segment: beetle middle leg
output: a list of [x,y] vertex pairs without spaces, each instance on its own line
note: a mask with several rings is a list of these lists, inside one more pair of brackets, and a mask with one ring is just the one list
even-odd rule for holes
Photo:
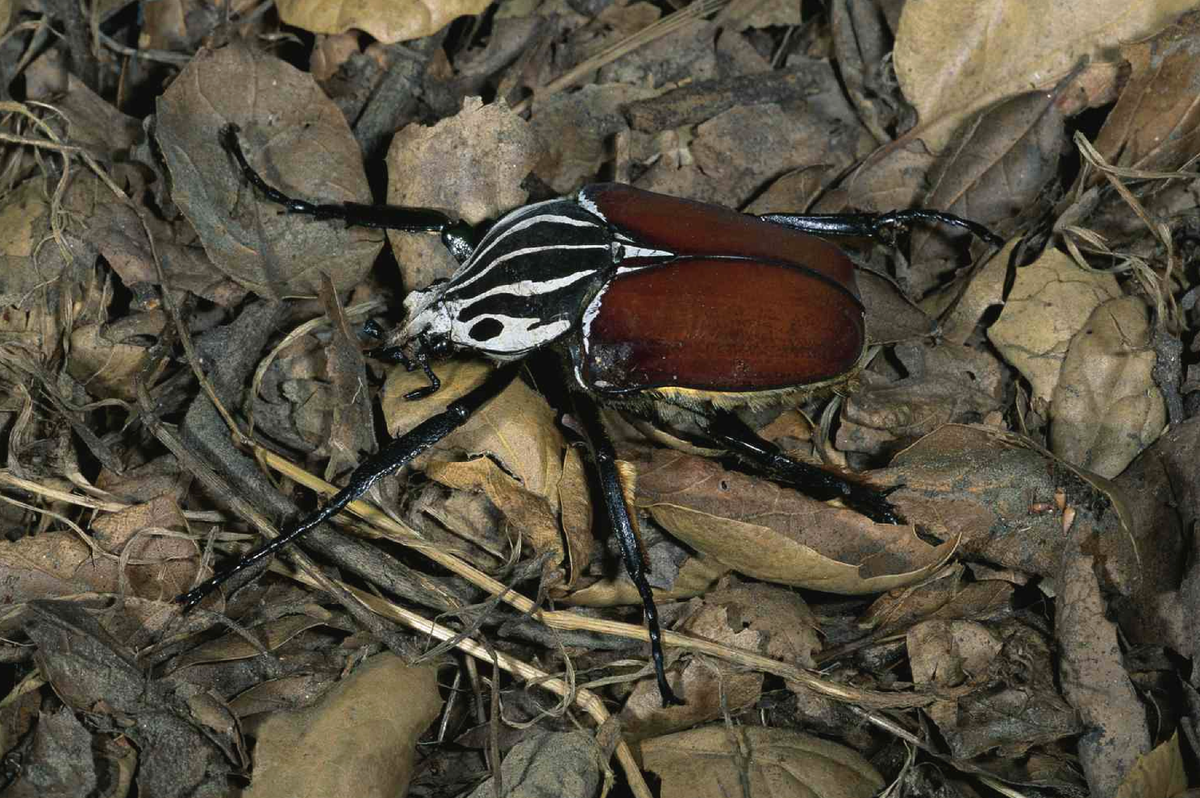
[[991,245],[998,247],[1004,245],[1004,240],[979,223],[947,213],[925,209],[909,209],[881,213],[819,214],[795,214],[779,213],[759,215],[759,219],[806,233],[822,236],[859,237],[888,242],[895,232],[917,222],[939,223],[964,229]]
[[596,404],[588,395],[576,394],[575,407],[587,437],[598,474],[604,509],[621,548],[623,563],[641,598],[651,644],[651,653],[657,682],[663,706],[681,705],[685,702],[677,697],[667,681],[658,614],[651,587],[646,576],[647,565],[643,553],[643,548],[626,500],[625,489],[618,469],[615,449],[604,427]]
[[447,406],[445,410],[421,423],[405,434],[393,440],[377,453],[366,460],[355,469],[345,487],[317,509],[290,527],[281,535],[176,599],[187,612],[213,590],[229,579],[273,555],[312,529],[335,515],[366,492],[380,479],[398,470],[467,421],[475,411],[499,394],[516,377],[518,364],[508,364],[493,371],[483,383]]

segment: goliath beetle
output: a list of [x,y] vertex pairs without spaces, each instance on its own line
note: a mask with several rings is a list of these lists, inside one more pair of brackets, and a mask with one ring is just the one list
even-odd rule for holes
[[575,412],[587,435],[598,474],[603,508],[619,541],[625,568],[642,598],[657,682],[664,706],[680,702],[666,680],[659,625],[625,475],[601,421],[597,401],[614,404],[644,418],[684,426],[763,470],[768,476],[844,502],[880,522],[899,522],[885,495],[849,479],[788,458],[745,425],[733,411],[747,405],[765,405],[840,383],[859,368],[866,347],[865,312],[848,255],[821,236],[888,238],[893,230],[919,220],[958,225],[994,245],[1001,242],[982,225],[947,214],[919,209],[880,214],[752,215],[617,184],[589,184],[574,196],[517,208],[487,228],[484,234],[435,210],[358,204],[316,204],[288,196],[266,182],[244,157],[235,125],[222,130],[222,140],[247,181],[286,212],[377,228],[437,233],[461,265],[449,279],[411,293],[405,301],[406,322],[371,354],[426,373],[430,385],[408,394],[408,399],[430,395],[441,386],[431,364],[457,350],[481,354],[500,364],[482,384],[365,460],[335,496],[276,538],[179,598],[186,611],[229,577],[270,556],[363,495],[379,478],[394,472],[454,430],[516,377],[521,359],[536,350],[555,346],[562,354],[574,396]]

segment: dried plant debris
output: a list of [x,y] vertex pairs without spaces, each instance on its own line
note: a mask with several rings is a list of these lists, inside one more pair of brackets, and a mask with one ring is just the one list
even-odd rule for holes
[[[1189,0],[1039,4],[962,0],[428,2],[0,3],[0,595],[0,788],[6,796],[636,795],[1173,797],[1200,789],[1200,547],[1200,113],[1200,6]],[[611,182],[754,214],[873,213],[919,208],[968,219],[997,235],[919,221],[834,240],[851,259],[869,347],[839,380],[697,394],[679,374],[640,391],[591,383],[598,411],[579,399],[593,334],[621,281],[707,263],[722,270],[704,310],[685,308],[679,283],[641,311],[610,356],[638,380],[631,352],[670,327],[663,363],[712,362],[721,342],[694,343],[744,290],[779,308],[775,284],[742,278],[764,262],[821,283],[829,252],[760,251],[764,234],[707,243],[719,217],[640,194],[618,207],[578,190]],[[176,599],[308,515],[352,479],[356,500],[184,612]],[[803,319],[837,340],[859,305],[847,296],[843,312],[809,300]],[[558,330],[555,344],[501,352],[495,325]],[[663,683],[649,655],[648,603],[662,629]],[[359,482],[379,457],[404,461],[397,474]],[[458,303],[427,304],[457,274]],[[417,430],[403,459],[388,443]],[[756,350],[728,371],[758,369]],[[664,707],[664,684],[685,702]]]

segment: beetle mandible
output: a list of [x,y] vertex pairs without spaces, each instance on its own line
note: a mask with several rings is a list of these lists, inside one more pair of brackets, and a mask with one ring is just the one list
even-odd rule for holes
[[338,494],[273,540],[179,598],[186,611],[228,578],[267,558],[337,512],[458,427],[516,377],[521,359],[537,350],[555,346],[563,355],[577,415],[586,433],[599,479],[603,509],[620,544],[624,566],[642,598],[657,683],[664,706],[680,702],[666,678],[659,623],[633,510],[631,476],[623,468],[601,422],[597,400],[652,420],[680,426],[725,448],[778,480],[838,499],[880,522],[900,521],[885,494],[839,475],[790,459],[751,430],[733,411],[746,406],[769,404],[839,384],[858,370],[866,347],[865,313],[849,257],[826,236],[889,238],[893,230],[921,220],[955,225],[997,246],[1002,241],[981,225],[949,214],[919,209],[880,214],[752,215],[612,183],[587,185],[573,197],[532,204],[512,211],[479,235],[479,230],[434,210],[348,203],[318,204],[288,196],[266,182],[244,157],[236,125],[224,127],[221,138],[246,180],[287,212],[378,228],[437,233],[460,264],[449,279],[410,293],[404,303],[406,321],[371,354],[426,373],[430,385],[407,395],[419,399],[441,387],[432,363],[458,350],[481,354],[500,364],[482,384],[362,462]]

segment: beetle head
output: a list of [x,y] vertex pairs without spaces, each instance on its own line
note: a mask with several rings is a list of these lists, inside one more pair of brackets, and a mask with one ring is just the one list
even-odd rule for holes
[[443,281],[438,281],[425,290],[411,292],[405,300],[406,322],[393,339],[393,346],[398,349],[403,363],[408,370],[423,369],[430,380],[430,386],[408,393],[405,398],[416,399],[430,395],[440,387],[440,381],[432,369],[432,362],[448,356],[452,351],[449,314],[443,299]]

